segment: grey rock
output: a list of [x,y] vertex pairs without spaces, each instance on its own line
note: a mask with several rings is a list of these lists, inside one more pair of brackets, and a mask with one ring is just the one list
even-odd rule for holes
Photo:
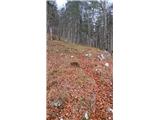
[[62,106],[63,102],[62,99],[58,98],[60,99],[57,99],[53,101],[52,100],[51,106],[54,107],[58,107]]
[[89,116],[87,111],[86,111],[82,120],[89,120]]
[[87,57],[91,57],[93,55],[90,53],[84,55]]

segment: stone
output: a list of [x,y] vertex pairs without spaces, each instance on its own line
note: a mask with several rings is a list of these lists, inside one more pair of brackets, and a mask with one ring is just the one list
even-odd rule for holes
[[101,55],[98,55],[99,60],[101,61],[106,59],[104,55],[103,54],[99,54]]
[[106,59],[105,58],[103,54],[101,54],[101,55],[102,60]]
[[62,98],[61,100],[60,98],[55,100],[51,103],[52,107],[58,107],[62,106],[63,103]]
[[90,53],[84,55],[87,57],[91,57],[93,55]]
[[113,109],[109,107],[107,109],[108,112],[113,112]]
[[109,63],[105,63],[105,66],[108,67],[109,67]]
[[84,119],[87,120],[89,120],[89,116],[87,110],[84,115]]

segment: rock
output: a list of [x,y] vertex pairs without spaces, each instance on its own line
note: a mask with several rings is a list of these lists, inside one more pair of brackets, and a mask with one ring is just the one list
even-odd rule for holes
[[113,112],[113,109],[109,107],[107,109],[108,112]]
[[85,54],[86,58],[88,55],[89,54]]
[[100,60],[101,61],[106,59],[104,55],[103,54],[99,54],[101,55],[98,55],[98,57]]
[[109,67],[109,63],[105,63],[105,66],[108,67]]
[[91,57],[93,55],[90,53],[84,55],[87,57]]
[[83,120],[89,120],[89,116],[87,110],[84,115],[84,116]]
[[101,55],[102,60],[106,59],[105,58],[103,54],[101,54]]
[[59,98],[59,99],[54,100],[51,104],[52,107],[58,107],[62,106],[63,102],[62,99]]
[[95,69],[97,75],[101,75],[102,70],[100,69]]
[[98,55],[99,60],[102,61],[101,57]]
[[111,55],[108,51],[104,51],[105,56],[107,57],[111,57]]
[[88,119],[89,119],[88,112],[85,112],[85,118]]

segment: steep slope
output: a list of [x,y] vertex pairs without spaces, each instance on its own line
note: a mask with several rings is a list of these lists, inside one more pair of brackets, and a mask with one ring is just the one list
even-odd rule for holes
[[89,47],[78,45],[71,44],[63,42],[57,41],[53,41],[49,40],[51,41],[47,41],[47,120],[112,120],[112,107],[113,109],[112,96],[113,98],[112,91],[112,56],[108,52],[102,51],[96,48]]

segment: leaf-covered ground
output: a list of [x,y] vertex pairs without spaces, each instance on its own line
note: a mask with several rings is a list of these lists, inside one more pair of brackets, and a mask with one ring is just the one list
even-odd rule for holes
[[112,114],[113,104],[112,100],[113,96],[112,83],[113,83],[112,78],[112,56],[108,52],[102,51],[96,48],[82,46],[58,41],[54,41],[48,40],[47,43],[47,120],[113,120]]

